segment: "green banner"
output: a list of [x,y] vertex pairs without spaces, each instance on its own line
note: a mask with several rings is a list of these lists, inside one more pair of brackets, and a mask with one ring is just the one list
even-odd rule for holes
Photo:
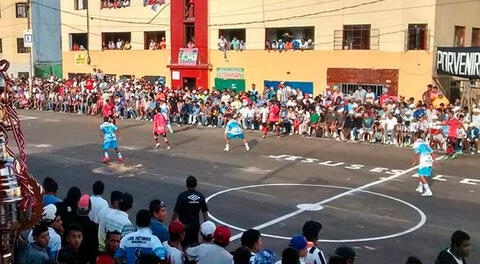
[[225,90],[226,89],[231,89],[236,91],[237,92],[245,91],[245,80],[243,79],[233,80],[235,79],[225,79],[215,78],[215,89],[221,91]]
[[52,75],[57,77],[62,78],[63,74],[62,64],[38,64],[34,66],[35,76],[47,77]]

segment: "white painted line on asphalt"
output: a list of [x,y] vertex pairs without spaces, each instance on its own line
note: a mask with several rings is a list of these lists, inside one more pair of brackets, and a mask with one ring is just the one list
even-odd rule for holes
[[[426,223],[427,219],[425,213],[417,207],[405,201],[388,195],[365,190],[361,190],[358,192],[382,197],[401,203],[411,208],[417,212],[420,217],[419,222],[414,226],[406,230],[396,233],[381,236],[350,239],[320,239],[319,242],[337,243],[363,242],[387,239],[401,236],[415,231],[422,227]],[[244,191],[247,189],[262,187],[281,186],[293,186],[302,187],[300,186],[315,187],[330,188],[348,190],[352,190],[353,188],[337,186],[314,184],[288,183],[275,183],[271,184],[265,184],[245,186],[227,189],[213,194],[206,198],[207,203],[211,199],[217,196],[228,192],[237,191]],[[208,214],[210,218],[220,224],[242,232],[243,232],[247,229],[240,227],[225,222],[215,217],[209,212]],[[279,239],[290,240],[290,237],[276,235],[272,234],[262,233],[262,236]],[[317,204],[309,204],[304,206],[305,211],[319,208]],[[318,208],[311,208],[316,207]]]
[[[346,196],[379,184],[395,179],[408,173],[418,168],[418,165],[393,175],[358,187],[336,195],[311,205],[312,206],[320,206],[330,202]],[[302,213],[309,208],[303,208],[269,221],[260,225],[253,227],[253,229],[260,230],[278,223]],[[238,234],[231,237],[231,241],[238,239],[242,236],[243,232]],[[436,160],[443,159],[443,156],[436,158]]]
[[22,120],[32,120],[40,118],[38,117],[26,116],[20,115],[19,114],[19,119]]
[[49,144],[36,144],[38,145],[34,145],[34,147],[39,148],[47,148],[53,146]]

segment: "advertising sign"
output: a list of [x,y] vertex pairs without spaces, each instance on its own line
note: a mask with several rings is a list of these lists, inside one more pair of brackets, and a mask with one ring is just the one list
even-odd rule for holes
[[193,66],[197,64],[198,54],[198,48],[180,48],[178,60],[178,63],[181,65],[189,65]]
[[244,68],[217,68],[217,75],[216,77],[220,79],[229,79],[234,80],[245,79],[244,72]]
[[480,79],[480,47],[471,47],[467,48],[463,47],[439,47],[437,51],[436,61],[437,73],[467,78]]

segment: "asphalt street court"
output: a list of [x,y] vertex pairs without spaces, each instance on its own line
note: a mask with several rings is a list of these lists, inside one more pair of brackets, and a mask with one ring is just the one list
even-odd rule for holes
[[[411,166],[412,150],[385,146],[338,142],[297,137],[287,137],[279,140],[272,136],[261,140],[259,133],[247,133],[253,149],[247,153],[240,142],[233,142],[231,152],[223,152],[223,130],[206,128],[186,130],[169,136],[172,146],[171,150],[153,150],[150,124],[133,120],[121,120],[122,137],[119,142],[126,159],[126,164],[113,163],[106,167],[94,153],[99,152],[98,126],[100,121],[94,118],[65,114],[38,112],[21,112],[29,145],[32,172],[37,175],[47,171],[67,186],[78,185],[83,189],[100,176],[108,185],[129,189],[135,197],[141,197],[133,211],[146,207],[152,198],[164,197],[171,210],[177,194],[184,190],[185,174],[192,174],[199,178],[199,188],[207,197],[210,218],[219,224],[232,228],[232,250],[238,245],[241,232],[250,228],[260,229],[266,245],[280,252],[287,244],[291,236],[300,233],[304,222],[313,219],[323,224],[320,240],[327,253],[332,253],[336,246],[347,244],[359,251],[363,260],[381,259],[393,263],[419,249],[419,256],[432,261],[435,254],[448,245],[450,233],[459,228],[469,231],[472,237],[480,237],[478,210],[479,206],[480,178],[478,158],[466,155],[456,160],[444,160],[441,156],[430,180],[434,196],[426,198],[415,192],[417,183],[415,166]],[[470,260],[478,260],[478,242],[474,242],[473,256]],[[66,167],[75,168],[75,174],[61,171]],[[51,137],[51,129],[57,129],[61,136]]]

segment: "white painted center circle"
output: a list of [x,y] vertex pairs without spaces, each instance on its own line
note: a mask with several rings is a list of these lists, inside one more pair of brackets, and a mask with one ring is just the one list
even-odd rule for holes
[[[414,205],[400,199],[387,195],[365,190],[359,190],[358,192],[369,194],[386,198],[403,204],[411,208],[418,213],[420,220],[416,225],[403,231],[397,233],[381,236],[352,239],[320,239],[319,242],[336,243],[345,243],[360,242],[381,240],[393,238],[402,236],[415,231],[422,227],[426,223],[427,219],[425,213],[420,209]],[[353,188],[329,185],[311,184],[282,183],[281,183],[275,184],[268,184],[252,185],[232,188],[217,192],[206,198],[207,204],[212,198],[230,192],[261,187],[284,186],[301,186],[314,187],[338,189],[348,190],[352,190]],[[217,218],[209,211],[208,214],[210,218],[220,224],[242,232],[246,231],[249,228],[243,228],[227,223],[222,220]],[[289,240],[292,238],[288,237],[271,234],[262,233],[262,236],[280,239]],[[296,206],[301,209],[299,206],[309,205],[311,206],[315,204],[300,204]]]
[[313,204],[305,203],[303,204],[299,204],[298,203],[297,208],[305,211],[319,211],[323,209],[324,207],[320,205],[316,204]]

